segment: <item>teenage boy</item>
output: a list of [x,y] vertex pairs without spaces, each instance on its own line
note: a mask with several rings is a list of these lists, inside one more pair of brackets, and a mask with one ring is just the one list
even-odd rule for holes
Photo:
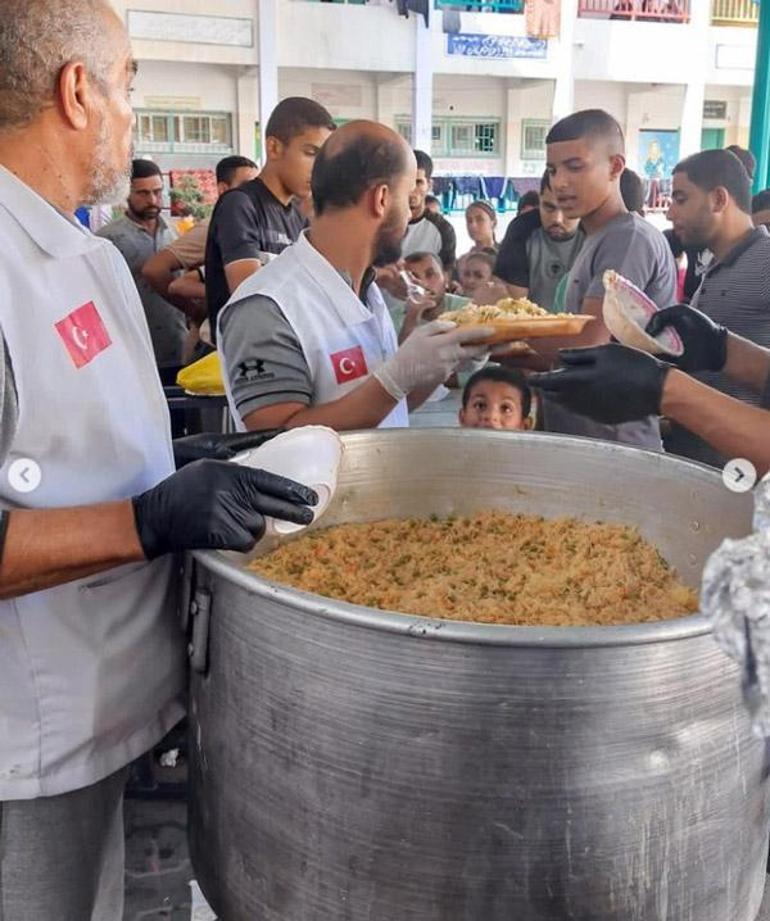
[[432,187],[433,162],[430,156],[423,151],[414,150],[417,163],[417,177],[415,186],[409,197],[410,219],[403,245],[404,256],[419,251],[427,251],[435,253],[440,259],[445,271],[453,270],[456,259],[456,234],[450,222],[440,214],[436,214],[427,208],[426,199]]
[[[410,219],[402,245],[402,252],[404,256],[419,252],[430,252],[438,257],[447,276],[454,270],[456,259],[456,234],[450,222],[440,214],[436,214],[427,208],[426,199],[432,187],[433,161],[428,154],[420,150],[414,150],[417,167],[416,183],[409,196]],[[395,318],[400,318],[404,305],[408,292],[400,272],[400,264],[377,267],[377,285],[386,292],[389,309]]]
[[[638,215],[629,213],[623,201],[620,189],[620,177],[625,167],[624,139],[622,129],[612,116],[601,110],[586,110],[574,114],[557,123],[547,135],[547,163],[551,188],[566,218],[581,220],[586,239],[568,275],[564,297],[564,310],[594,317],[580,336],[558,340],[544,340],[537,350],[546,360],[556,361],[558,347],[593,346],[609,342],[610,336],[602,318],[603,276],[607,269],[615,270],[639,287],[660,308],[674,303],[676,291],[676,268],[670,248],[662,233]],[[654,417],[618,425],[603,425],[571,412],[551,399],[544,402],[544,424],[547,431],[598,438],[656,450],[661,450],[659,419]]]
[[206,293],[212,337],[216,335],[216,319],[220,310],[243,281],[297,240],[307,222],[295,200],[310,196],[310,179],[315,158],[335,126],[327,110],[312,100],[301,97],[290,97],[279,103],[268,120],[265,141],[267,161],[258,177],[227,193],[219,200],[212,216],[206,251]]

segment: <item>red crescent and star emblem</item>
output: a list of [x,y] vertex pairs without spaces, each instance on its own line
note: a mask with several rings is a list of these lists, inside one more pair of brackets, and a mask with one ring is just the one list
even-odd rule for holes
[[368,375],[368,369],[362,347],[356,346],[331,354],[330,356],[337,383],[341,385]]
[[94,303],[88,302],[75,310],[63,319],[55,323],[55,328],[66,348],[68,353],[76,368],[81,369],[112,344],[110,337]]

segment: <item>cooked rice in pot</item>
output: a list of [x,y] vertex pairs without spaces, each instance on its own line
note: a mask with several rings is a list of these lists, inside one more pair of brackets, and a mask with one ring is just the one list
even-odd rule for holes
[[590,523],[571,518],[552,519],[490,511],[467,517],[392,520],[348,524],[311,532],[252,562],[248,568],[264,578],[316,594],[374,608],[445,619],[502,624],[576,626],[651,622],[695,613],[699,605],[696,593],[682,583],[658,551],[633,528],[616,524]]

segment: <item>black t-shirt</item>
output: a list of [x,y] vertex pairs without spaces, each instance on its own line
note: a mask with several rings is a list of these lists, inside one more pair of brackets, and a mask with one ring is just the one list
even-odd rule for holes
[[530,272],[527,248],[527,240],[542,226],[539,209],[533,209],[514,219],[509,225],[502,243],[500,247],[495,266],[494,275],[511,285],[524,288],[530,288]]
[[218,313],[231,297],[224,268],[230,263],[245,259],[258,259],[264,263],[295,241],[307,222],[294,202],[284,206],[272,193],[259,177],[227,192],[220,198],[212,214],[206,249],[206,294],[212,337],[216,338],[216,321]]

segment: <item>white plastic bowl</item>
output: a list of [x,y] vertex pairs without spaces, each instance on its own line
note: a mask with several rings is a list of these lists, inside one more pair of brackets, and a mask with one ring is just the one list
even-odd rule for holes
[[[318,496],[318,504],[313,509],[315,522],[321,518],[333,499],[337,485],[338,471],[344,449],[342,441],[336,431],[323,426],[306,426],[282,433],[259,447],[243,453],[234,458],[235,462],[256,469],[260,469],[292,479],[315,490]],[[281,535],[291,534],[303,530],[306,526],[267,517],[267,533]]]
[[620,343],[657,355],[679,356],[683,354],[684,348],[681,338],[672,327],[665,328],[657,337],[650,336],[645,330],[650,319],[659,309],[646,295],[631,282],[612,270],[607,270],[603,277],[605,292],[603,303],[603,319],[609,331]]

